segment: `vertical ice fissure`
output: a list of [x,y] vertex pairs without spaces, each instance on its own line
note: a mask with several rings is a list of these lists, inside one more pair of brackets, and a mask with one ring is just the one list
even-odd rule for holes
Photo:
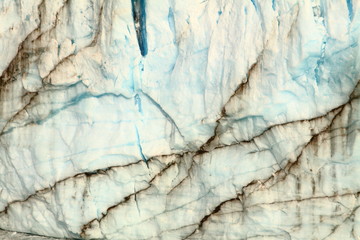
[[139,46],[141,53],[142,56],[146,56],[148,52],[147,41],[146,20],[146,7],[145,0],[132,0],[132,10],[134,21]]
[[348,9],[348,15],[351,22],[353,18],[353,7],[352,0],[346,0]]
[[141,141],[138,130],[137,126],[135,125],[136,136],[137,140],[137,144],[139,149],[139,154],[140,152],[141,157],[146,164],[147,160],[147,159],[144,154],[143,151],[141,143]]

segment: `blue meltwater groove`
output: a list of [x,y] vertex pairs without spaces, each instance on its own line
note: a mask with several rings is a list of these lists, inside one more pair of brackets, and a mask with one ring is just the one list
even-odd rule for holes
[[353,18],[353,7],[352,0],[346,0],[348,9],[348,15],[351,22]]
[[275,12],[276,8],[276,5],[275,0],[272,0],[272,8]]
[[146,4],[145,0],[132,0],[132,10],[137,37],[139,46],[141,53],[142,56],[146,56],[148,52],[147,40],[146,21]]
[[146,164],[147,160],[147,159],[144,154],[143,151],[141,143],[141,141],[137,126],[135,125],[136,136],[137,140],[137,144],[141,157]]
[[256,2],[254,1],[256,0],[251,0],[252,3],[256,11],[258,11],[258,7]]

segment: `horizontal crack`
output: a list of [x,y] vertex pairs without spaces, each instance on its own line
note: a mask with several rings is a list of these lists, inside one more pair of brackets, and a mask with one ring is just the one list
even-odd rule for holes
[[[216,120],[217,124],[214,130],[214,135],[208,139],[208,141],[201,146],[198,151],[188,151],[181,154],[189,153],[193,153],[195,158],[196,155],[201,155],[208,152],[210,146],[218,135],[218,129],[221,121],[226,115],[226,106],[234,96],[240,95],[248,82],[251,73],[259,63],[260,54],[259,58],[257,60],[250,68],[245,82],[241,83],[222,108],[221,111],[221,117]],[[333,118],[329,126],[318,134],[313,136],[310,140],[304,147],[295,161],[290,163],[283,169],[278,171],[282,171],[285,169],[290,170],[292,166],[298,162],[304,150],[317,136],[331,127],[334,120],[343,110],[345,105],[357,97],[352,98],[351,96],[359,84],[358,82],[353,92],[350,96],[350,100],[346,103],[343,104],[327,113],[321,116],[307,120],[301,120],[274,125],[267,128],[260,134],[247,141],[243,141],[232,145],[234,145],[247,143],[252,141],[256,138],[260,137],[266,132],[277,126],[281,126],[297,122],[306,121],[310,121],[322,118],[331,112],[340,111]],[[6,213],[9,206],[14,203],[19,202],[24,202],[42,192],[50,191],[56,187],[56,184],[63,182],[69,179],[78,177],[83,175],[88,176],[96,175],[105,173],[110,169],[125,167],[142,162],[141,160],[137,161],[137,162],[122,166],[112,166],[104,169],[100,169],[93,172],[83,173],[79,173],[73,176],[58,181],[51,187],[39,190],[25,199],[26,200],[17,200],[9,203],[1,213]],[[86,229],[90,226],[93,221],[100,221],[107,216],[108,212],[117,207],[129,201],[131,197],[150,188],[154,179],[159,176],[177,162],[173,162],[162,170],[149,181],[149,186],[131,194],[126,197],[119,203],[108,208],[105,214],[99,219],[95,219],[83,226],[82,230],[82,234],[86,234]],[[221,203],[209,214],[203,217],[198,226],[187,238],[194,234],[197,230],[202,228],[203,224],[208,220],[210,216],[220,211],[222,205],[229,201],[238,200],[238,198],[234,198]],[[30,105],[32,100],[39,94],[35,92],[35,95],[31,97],[28,103],[7,122],[11,122],[19,113],[19,112],[24,110]],[[97,41],[100,29],[101,17],[100,18],[98,30],[93,41],[87,46],[93,46]],[[73,56],[74,55],[69,55],[69,56],[61,60],[49,73],[45,78],[49,77],[52,72],[65,60]],[[1,79],[5,78],[7,70],[2,74]],[[226,147],[233,146],[231,145],[227,145],[223,146],[217,146],[214,148]],[[188,171],[188,177],[191,169],[192,165],[191,165]],[[252,181],[250,185],[258,183],[253,181]],[[19,48],[19,52],[22,48],[22,44]],[[168,155],[162,155],[165,156],[172,156],[173,154]],[[176,123],[170,118],[173,124]],[[185,180],[183,179],[179,185]],[[175,125],[178,130],[178,127]],[[101,11],[102,13],[102,6]]]
[[[351,103],[354,99],[359,99],[360,96],[354,96],[353,94],[360,85],[360,81],[358,83],[353,91],[349,100],[345,103],[330,112],[333,112],[338,111],[333,117],[329,125],[322,130],[318,133],[312,136],[310,140],[306,143],[302,149],[294,162],[290,162],[283,168],[275,172],[273,175],[266,179],[259,182],[258,180],[255,184],[258,184],[258,188],[262,185],[263,185],[272,180],[276,178],[275,177],[279,175],[283,175],[281,178],[281,182],[285,180],[292,167],[296,165],[299,161],[305,149],[321,135],[329,132],[331,129],[335,120],[340,116],[345,108],[346,105]],[[275,185],[280,182],[280,181],[278,181],[269,186],[269,188]]]
[[[16,200],[9,203],[5,208],[6,209],[0,212],[1,213],[6,213],[9,206],[12,204],[19,202],[24,202],[40,193],[50,191],[57,186],[56,184],[63,182],[69,179],[74,178],[85,175],[90,176],[100,174],[105,174],[108,170],[112,169],[125,167],[143,162],[142,160],[138,160],[137,162],[121,166],[114,166],[103,169],[101,169],[91,172],[84,173],[80,173],[70,177],[58,181],[51,187],[39,190],[25,199],[23,200]],[[207,153],[207,151],[201,150],[201,149],[195,152],[190,151],[179,154],[175,154],[155,156],[150,158],[149,161],[157,157],[168,157],[176,155],[181,156],[187,153],[193,153],[194,155],[193,157]],[[353,100],[358,98],[358,96],[351,98],[348,102],[330,111],[330,112],[335,111],[340,109],[339,113],[336,114],[333,119],[329,126],[318,134],[325,132],[332,124],[335,119],[340,113],[345,105],[349,103]],[[86,226],[89,226],[92,222],[96,220],[100,221],[106,216],[108,212],[115,207],[124,203],[124,201],[122,201],[116,205],[109,208],[106,213],[102,218],[93,220],[87,224],[85,224],[83,229],[86,230]],[[278,171],[284,171],[284,169],[290,169],[298,160],[301,156],[303,150],[302,150],[296,161],[288,164],[285,168]],[[128,198],[125,198],[126,201],[130,200],[130,197],[143,191],[148,189],[151,185],[148,188],[140,190],[128,196]],[[164,169],[152,179],[149,183],[151,183],[157,176],[161,176],[161,174],[169,168],[171,164],[166,168]],[[311,140],[303,147],[305,148],[319,135],[317,134],[312,137]],[[258,184],[258,181],[254,180],[243,188],[245,189],[249,186],[254,184]],[[272,126],[265,131],[271,130],[271,129],[276,126]],[[273,176],[268,179],[263,183],[269,181]],[[304,120],[294,121],[297,122]],[[256,138],[262,136],[256,136]],[[178,184],[177,187],[182,184]],[[228,146],[222,146],[225,147],[230,147]],[[360,84],[358,82],[357,86]],[[185,181],[183,179],[181,182]],[[314,119],[318,119],[318,117]],[[85,234],[85,232],[82,233]]]
[[281,201],[272,202],[268,203],[264,202],[265,203],[260,203],[252,205],[245,206],[246,209],[260,206],[265,205],[272,205],[289,203],[298,202],[308,201],[312,200],[331,199],[339,197],[343,197],[350,196],[355,195],[353,196],[359,197],[360,193],[360,191],[358,192],[353,192],[355,193],[350,192],[348,193],[338,194],[327,196],[328,195],[320,196],[313,196],[306,198],[297,199],[293,199]]
[[239,197],[237,195],[237,197],[230,199],[224,201],[219,204],[208,214],[203,217],[200,221],[197,228],[192,232],[184,238],[181,240],[184,240],[189,238],[193,235],[199,230],[200,230],[205,222],[207,222],[210,217],[215,214],[219,212],[220,211],[222,206],[227,203],[233,201],[240,201]]
[[[44,189],[38,190],[34,193],[28,196],[26,199],[22,200],[16,200],[9,203],[5,208],[5,210],[1,211],[0,214],[5,212],[6,213],[9,206],[14,203],[19,202],[24,202],[33,197],[42,192],[51,190],[52,188],[56,186],[57,183],[60,183],[72,178],[82,175],[87,173],[79,173],[79,174],[69,177],[66,178],[56,182],[53,186],[53,187],[46,188]],[[188,153],[195,153],[194,158],[196,155],[200,155],[207,152],[206,150],[203,150],[205,145],[209,144],[216,135],[216,129],[218,126],[214,129],[215,135],[211,137],[208,141],[201,146],[198,151],[194,152],[195,151],[189,151],[181,153],[181,155]],[[246,83],[242,83],[235,91],[231,97],[229,99],[225,105],[229,102],[231,98],[235,96],[243,87],[243,85]],[[255,67],[257,65],[258,61],[252,65],[247,75],[248,80],[249,76]],[[222,114],[225,114],[225,106],[224,106],[221,111]],[[146,96],[151,100],[153,99],[145,93],[142,93]],[[171,154],[169,155],[162,155],[162,157],[172,156],[175,154]],[[188,171],[189,173],[190,171],[192,166],[192,162],[190,167]],[[221,118],[217,119],[218,125]],[[20,111],[26,110],[26,106]],[[1,134],[5,134],[4,129],[1,133]],[[167,114],[165,111],[161,109],[163,113],[164,111],[167,116]],[[101,7],[101,13],[103,8],[104,7]],[[19,112],[14,115],[14,116],[19,114]],[[172,120],[173,119],[169,116],[170,120]],[[97,171],[104,171],[101,169]],[[153,158],[157,156],[155,156],[149,159]],[[141,160],[137,161],[139,162],[140,161],[141,163]],[[97,37],[93,38],[96,39]],[[172,123],[175,124],[175,122]],[[179,132],[181,135],[180,131]]]
[[[240,212],[245,213],[247,209],[264,205],[270,205],[283,204],[295,202],[299,202],[315,200],[328,199],[332,199],[340,197],[352,196],[353,195],[357,198],[359,197],[360,193],[360,192],[356,192],[354,193],[349,193],[339,194],[328,196],[316,196],[300,199],[293,199],[284,201],[280,201],[268,203],[262,203],[251,205],[246,206],[244,201],[242,200],[243,194],[237,196],[237,197],[226,200],[217,205],[210,213],[203,217],[199,223],[197,228],[187,236],[182,240],[184,240],[189,238],[195,234],[198,230],[201,230],[205,222],[207,222],[212,216],[217,214],[221,209],[222,206],[227,203],[233,201],[240,201],[240,203],[242,203],[244,210],[238,211],[235,212]],[[351,217],[354,213],[360,206],[356,206],[351,212],[347,218]]]
[[[287,169],[287,171],[299,160],[304,150],[313,141],[317,138],[319,134],[327,131],[332,125],[334,121],[340,114],[344,108],[346,104],[350,103],[350,102],[358,97],[352,97],[351,97],[347,103],[345,103],[338,107],[332,110],[323,116],[314,118],[313,120],[319,119],[326,116],[330,113],[338,111],[333,117],[329,125],[324,129],[317,134],[316,134],[306,143],[298,156],[294,162],[290,162],[284,169],[278,170],[281,171]],[[106,213],[102,218],[93,220],[87,224],[86,223],[82,229],[82,235],[86,236],[86,229],[95,221],[101,222],[104,217],[107,216],[108,212],[115,207],[119,206],[125,202],[121,201],[121,202],[109,208]],[[198,151],[194,152],[190,151],[182,154],[191,153],[195,154],[193,155],[191,164],[193,164],[195,156],[200,155],[208,152],[204,150],[203,151],[201,147]],[[191,169],[192,165],[191,165],[185,178],[180,181],[181,182],[171,189],[170,193],[176,188],[180,186],[185,180],[189,176],[189,172]],[[252,185],[259,183],[259,180],[253,180],[247,185],[242,188],[245,189]],[[208,216],[209,215],[205,216],[199,225],[200,226],[196,229],[200,229],[205,221],[207,220],[209,216],[215,213],[212,213]],[[264,132],[266,132],[279,125],[274,125],[269,128]],[[220,208],[216,207],[213,212],[218,212]],[[293,123],[300,122],[305,120],[300,120],[292,122]],[[274,177],[272,176],[264,182],[268,181]],[[132,196],[139,193],[139,191],[131,195]],[[256,138],[260,137],[264,134],[260,134],[262,135],[256,136]],[[143,190],[148,190],[151,186],[150,186]],[[358,83],[353,92],[354,92],[359,84]],[[241,142],[242,143],[247,143],[251,141]],[[160,172],[167,171],[165,169]],[[127,200],[126,201],[130,200],[130,196]],[[225,147],[230,147],[228,146],[222,146]],[[193,233],[189,235],[190,237]]]
[[100,223],[103,219],[107,217],[109,212],[114,209],[126,203],[133,197],[134,197],[134,201],[136,199],[136,195],[149,189],[152,187],[152,182],[159,177],[168,169],[178,163],[176,162],[178,161],[174,161],[169,164],[152,178],[148,183],[149,185],[146,187],[142,189],[132,193],[123,198],[121,201],[107,208],[106,212],[101,214],[103,215],[99,218],[95,218],[89,222],[85,224],[81,227],[81,234],[79,234],[83,237],[86,237],[86,231],[91,227],[92,223],[96,221]]
[[[346,105],[350,103],[359,97],[354,95],[359,85],[359,81],[350,95],[350,99],[345,103],[331,111],[332,112],[338,111],[334,116],[328,126],[317,134],[316,134],[306,143],[302,149],[294,162],[291,162],[286,165],[285,168],[278,170],[275,174],[271,176],[263,182],[260,183],[261,185],[274,178],[274,177],[278,172],[287,171],[287,172],[298,162],[302,155],[304,150],[320,135],[327,132],[331,127],[338,116],[340,116]],[[210,216],[215,214],[220,211],[222,205],[229,201],[235,200],[240,198],[238,197],[231,199],[227,200],[221,203],[216,207],[214,209],[211,213],[203,217],[198,226],[195,230],[186,237],[184,239],[188,238],[195,234],[198,230],[202,228],[203,224],[208,220]],[[352,195],[360,195],[360,191],[356,193],[347,193],[339,195],[329,196],[324,196],[312,197],[301,199],[282,201],[283,202],[263,203],[257,205],[283,203],[292,202],[296,201],[297,202],[315,199],[330,198]],[[254,180],[247,185],[243,187],[243,192],[240,196],[245,196],[245,190],[249,187],[253,185],[258,185],[260,180]],[[250,206],[246,206],[246,208],[258,206],[256,205],[252,205]],[[313,119],[315,120],[320,118],[318,117]],[[322,116],[325,117],[328,113]],[[285,178],[287,175],[285,172]],[[260,137],[262,135],[256,137]]]
[[[40,9],[43,3],[44,5],[44,0],[38,7],[40,22],[36,29],[31,32],[20,45],[17,55],[15,57],[4,72],[0,78],[1,80],[1,86],[4,88],[5,85],[9,83],[9,79],[13,76],[15,71],[21,69],[16,66],[21,63],[23,58],[27,60],[27,56],[24,52],[24,46],[29,40],[32,36],[32,34],[40,30],[41,22],[41,13]],[[80,52],[87,48],[95,46],[99,38],[99,35],[101,30],[102,20],[103,6],[100,7],[99,14],[99,22],[92,41],[86,46],[77,52]],[[70,61],[78,55],[74,53],[72,53],[59,61],[49,72],[47,75],[42,78],[42,81],[46,79],[50,78],[51,74],[60,66],[67,61]],[[30,106],[30,102],[26,104],[11,117],[7,122],[5,126],[0,133],[0,136],[8,132],[5,132],[6,126],[14,120],[21,112],[25,111]],[[46,84],[43,82],[43,86],[36,92],[32,92],[37,95],[42,91],[46,91]],[[63,10],[65,6],[69,0],[66,0],[63,5],[57,13],[58,16],[59,11]],[[39,40],[39,35],[36,39],[31,41],[34,45],[34,41]],[[49,83],[51,83],[51,79],[48,79]]]
[[[0,231],[10,233],[8,234],[12,234],[12,237],[10,238],[5,238],[8,239],[34,239],[31,237],[37,237],[36,240],[46,240],[57,239],[62,240],[66,239],[73,240],[82,240],[78,238],[66,238],[54,237],[50,237],[46,235],[43,235],[26,232],[22,231],[18,231],[18,229],[16,232],[7,230],[2,228],[0,228]],[[24,238],[20,236],[16,236],[14,237],[13,233],[20,233],[24,235],[25,235]],[[39,237],[41,238],[38,238]]]
[[[54,190],[58,184],[62,183],[70,179],[72,179],[84,176],[88,177],[106,174],[108,171],[119,168],[125,168],[130,166],[139,164],[144,162],[142,160],[138,160],[138,161],[124,165],[112,166],[106,168],[100,169],[98,169],[94,171],[89,172],[79,173],[73,176],[67,177],[56,182],[52,185],[46,188],[41,189],[30,195],[25,199],[21,200],[15,200],[8,203],[4,210],[0,211],[0,214],[6,214],[8,209],[12,204],[25,202],[32,198],[37,196],[37,195],[45,193]],[[153,158],[157,158],[155,157],[152,158],[147,161],[151,161]]]
[[236,142],[232,144],[224,145],[219,145],[214,148],[220,148],[228,146],[237,145],[242,143],[246,143],[253,142],[253,140],[260,137],[273,128],[280,126],[285,126],[291,124],[297,123],[314,121],[325,117],[330,113],[338,111],[342,111],[344,107],[352,101],[359,98],[360,96],[355,95],[358,88],[359,88],[360,84],[360,80],[359,79],[357,83],[355,86],[352,91],[349,95],[349,99],[344,103],[319,116],[313,118],[296,120],[283,123],[275,124],[268,127],[265,130],[259,134],[252,137],[251,139],[242,141]]

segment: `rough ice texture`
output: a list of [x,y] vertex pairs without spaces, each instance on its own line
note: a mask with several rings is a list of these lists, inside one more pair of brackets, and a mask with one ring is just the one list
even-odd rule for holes
[[0,215],[0,228],[9,231],[64,238],[133,239],[360,239],[360,136],[360,53],[359,48],[360,26],[360,1],[354,0],[71,0],[0,0],[0,7]]

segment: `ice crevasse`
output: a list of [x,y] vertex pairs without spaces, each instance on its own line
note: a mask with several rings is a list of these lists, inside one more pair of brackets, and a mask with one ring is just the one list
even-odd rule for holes
[[360,182],[358,178],[360,171],[360,83],[360,1],[355,0],[17,0],[0,0],[0,230],[7,232],[19,232],[48,237],[81,239],[360,239]]

